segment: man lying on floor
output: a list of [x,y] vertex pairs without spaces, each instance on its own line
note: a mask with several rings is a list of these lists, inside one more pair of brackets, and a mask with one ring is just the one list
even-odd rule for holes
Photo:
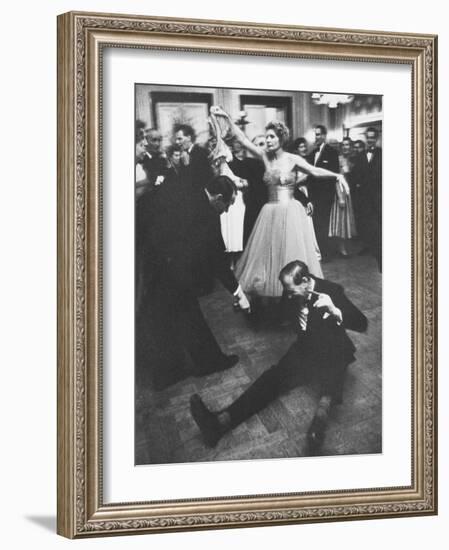
[[355,360],[355,346],[347,334],[346,329],[365,332],[368,324],[365,316],[346,296],[342,287],[335,283],[312,276],[305,263],[298,260],[289,263],[281,270],[279,278],[283,286],[285,296],[289,299],[297,330],[297,339],[278,363],[267,370],[257,379],[226,409],[215,412],[210,411],[196,393],[192,396],[190,402],[191,413],[207,445],[214,446],[224,434],[266,406],[294,384],[306,384],[312,382],[318,382],[320,390],[320,399],[314,417],[307,434],[308,447],[307,454],[316,456],[320,451],[332,405],[341,403],[344,378],[347,366]]

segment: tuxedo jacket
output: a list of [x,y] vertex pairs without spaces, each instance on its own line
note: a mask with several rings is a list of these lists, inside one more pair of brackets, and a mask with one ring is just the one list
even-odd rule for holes
[[233,160],[228,164],[234,174],[248,182],[248,187],[243,190],[243,199],[245,203],[245,207],[243,241],[245,245],[251,233],[260,211],[268,199],[267,187],[263,179],[265,168],[263,162],[258,159],[247,157],[241,160],[233,156]]
[[233,292],[239,287],[225,255],[225,247],[221,231],[219,216],[210,205],[205,190],[185,181],[170,180],[163,184],[151,202],[148,200],[139,217],[143,222],[140,231],[144,249],[145,263],[150,279],[149,284],[167,284],[173,291],[186,292],[194,292],[208,284],[214,278],[218,278],[229,292]]
[[259,211],[268,199],[267,187],[263,180],[265,169],[263,162],[258,159],[247,157],[241,160],[234,156],[229,166],[235,175],[248,181],[248,186],[244,191],[243,197],[246,207],[250,209],[256,209]]
[[371,160],[365,164],[365,176],[363,184],[363,194],[365,199],[368,203],[370,208],[375,209],[376,213],[380,215],[381,211],[382,195],[382,149],[379,147],[375,147],[372,154]]
[[[312,178],[309,179],[310,198],[319,207],[322,202],[331,204],[333,201],[335,193],[335,178],[331,177],[328,179],[319,178],[319,180]],[[335,173],[339,173],[339,164],[338,151],[325,142],[316,163],[314,162],[315,158],[315,150],[307,156],[308,163],[318,167],[327,169]]]
[[202,147],[194,143],[189,154],[189,165],[184,167],[183,166],[184,178],[196,187],[204,189],[208,183],[213,177],[213,171],[208,156],[208,152]]
[[354,166],[354,178],[356,182],[354,196],[354,204],[358,230],[361,237],[366,244],[370,243],[377,246],[376,243],[380,244],[382,219],[382,149],[375,147],[370,163],[365,152],[357,154]]
[[[315,308],[314,304],[319,297],[313,296],[308,305],[309,310],[306,330],[301,330],[298,325],[298,335],[296,345],[302,357],[310,360],[314,368],[325,369],[343,367],[354,361],[355,346],[347,334],[346,329],[362,332],[367,330],[368,322],[365,316],[347,297],[342,286],[330,281],[313,277],[315,283],[314,292],[328,294],[335,306],[341,310],[343,320],[340,325],[332,315],[324,319],[325,310],[321,308]],[[292,314],[297,315],[299,311],[292,309]]]
[[143,159],[142,164],[144,169],[146,173],[151,186],[155,186],[154,185],[158,177],[161,176],[165,177],[167,173],[168,169],[168,164],[166,158],[160,154],[154,154],[146,154]]

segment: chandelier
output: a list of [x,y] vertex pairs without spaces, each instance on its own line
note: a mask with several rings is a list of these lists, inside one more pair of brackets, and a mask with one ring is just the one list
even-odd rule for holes
[[321,93],[312,93],[311,97],[314,104],[319,105],[326,105],[332,109],[336,108],[340,104],[347,104],[353,101],[354,95],[341,94]]

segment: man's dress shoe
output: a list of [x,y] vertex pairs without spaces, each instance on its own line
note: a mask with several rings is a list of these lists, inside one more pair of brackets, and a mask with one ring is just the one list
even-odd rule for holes
[[307,456],[319,456],[324,439],[327,422],[327,417],[315,416],[308,430],[307,435]]
[[220,424],[217,414],[210,411],[204,403],[198,394],[193,394],[190,399],[190,409],[192,416],[199,428],[205,443],[210,447],[215,447],[223,433],[223,429]]

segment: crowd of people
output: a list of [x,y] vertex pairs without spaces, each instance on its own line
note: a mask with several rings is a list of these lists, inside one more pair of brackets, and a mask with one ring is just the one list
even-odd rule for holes
[[[338,144],[327,143],[327,129],[321,125],[314,127],[315,141],[311,147],[304,137],[290,141],[288,128],[281,128],[277,123],[281,150],[300,157],[311,165],[329,170],[333,174],[324,181],[297,168],[287,171],[294,198],[302,204],[309,219],[306,223],[301,223],[301,235],[311,233],[304,227],[310,224],[313,235],[307,239],[307,245],[315,239],[317,243],[311,263],[324,262],[335,256],[349,257],[348,240],[356,238],[362,246],[360,252],[373,254],[381,271],[382,151],[378,144],[379,136],[376,127],[368,127],[365,133],[366,141],[358,139],[353,141],[347,136]],[[258,135],[249,142],[245,135],[238,135],[229,141],[232,157],[227,161],[237,184],[236,201],[220,219],[224,243],[233,265],[244,250],[263,205],[273,202],[273,187],[267,183],[274,169],[263,160],[263,153],[270,153],[271,144],[267,146],[266,135]],[[205,147],[196,145],[194,128],[182,123],[176,127],[171,145],[162,149],[162,136],[157,129],[146,129],[144,122],[136,121],[136,194],[138,198],[145,192],[153,193],[164,180],[177,180],[188,171],[194,175],[193,180],[202,187],[217,171],[209,158],[217,141],[213,135]],[[332,175],[337,173],[343,175],[349,186],[349,193],[344,191],[342,185],[336,185]],[[296,219],[304,217],[302,209]],[[318,275],[321,271],[310,266]],[[274,168],[276,172],[278,161],[274,161]],[[304,253],[303,257],[306,261],[310,257]]]
[[154,389],[162,389],[189,375],[200,376],[231,368],[240,358],[222,352],[202,313],[197,297],[212,292],[216,277],[231,294],[234,307],[249,312],[260,297],[289,302],[285,311],[297,328],[298,338],[284,357],[249,388],[229,411],[211,412],[197,395],[192,396],[191,411],[206,442],[213,446],[225,432],[264,406],[279,394],[289,371],[301,368],[307,381],[313,371],[321,383],[322,395],[307,437],[312,453],[321,446],[331,405],[340,401],[344,369],[354,358],[355,349],[344,329],[366,331],[366,318],[346,297],[341,286],[323,279],[321,264],[336,254],[348,258],[347,241],[357,236],[361,243],[360,252],[373,254],[381,270],[381,192],[382,156],[376,127],[368,127],[360,152],[349,138],[344,138],[338,150],[327,142],[327,129],[320,124],[315,127],[315,144],[311,152],[304,137],[291,141],[289,128],[281,121],[268,123],[264,134],[250,139],[222,108],[211,107],[209,123],[211,132],[206,148],[197,144],[194,128],[187,124],[174,125],[171,145],[163,150],[161,132],[136,120],[136,355],[138,369],[149,375]]

